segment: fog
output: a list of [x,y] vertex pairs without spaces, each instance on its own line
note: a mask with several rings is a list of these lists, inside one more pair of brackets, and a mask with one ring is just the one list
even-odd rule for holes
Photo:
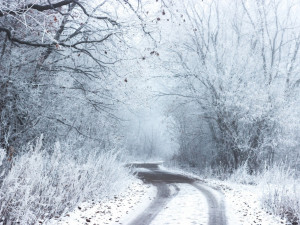
[[[300,38],[299,1],[272,0],[260,1],[234,0],[203,0],[164,1],[160,0],[133,1],[109,0],[98,1],[76,0],[9,0],[0,0],[0,199],[0,216],[13,223],[23,220],[23,224],[30,224],[45,216],[35,202],[52,205],[48,217],[62,214],[68,207],[73,208],[81,201],[92,199],[93,195],[102,198],[101,194],[123,182],[129,182],[130,172],[123,165],[132,161],[164,161],[166,165],[172,165],[229,176],[244,167],[247,175],[259,174],[282,163],[286,170],[299,174],[300,138]],[[40,193],[50,196],[58,195],[60,207],[56,207],[40,196],[33,195],[28,201],[16,200],[10,205],[6,203],[17,194],[22,196],[26,193]],[[47,186],[58,187],[57,191],[50,189],[45,192]],[[42,180],[31,174],[37,174],[48,179]],[[61,183],[67,183],[68,191],[61,187]],[[28,204],[37,210],[26,210]],[[33,180],[27,186],[26,180]]]

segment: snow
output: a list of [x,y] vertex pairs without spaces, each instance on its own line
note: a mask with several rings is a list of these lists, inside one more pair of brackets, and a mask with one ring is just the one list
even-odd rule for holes
[[156,161],[150,161],[150,162],[146,160],[144,161],[133,161],[127,164],[133,165],[136,164],[147,164],[160,165],[164,163],[165,162],[160,160]]
[[167,167],[163,165],[159,165],[159,169],[166,172],[169,172],[182,175],[188,177],[192,179],[199,180],[204,180],[201,178],[197,175],[193,171],[189,172],[176,167]]
[[279,217],[265,211],[261,206],[260,202],[260,198],[262,193],[257,186],[245,185],[228,182],[224,181],[214,180],[208,180],[208,185],[218,188],[224,193],[225,199],[226,215],[228,219],[228,225],[255,225],[253,224],[262,225],[272,225],[287,224],[285,220],[280,219]]
[[[62,218],[52,220],[45,224],[50,225],[58,224],[61,225],[73,225],[90,224],[113,225],[128,224],[140,215],[151,203],[156,195],[157,191],[154,186],[146,184],[139,180],[135,180],[125,192],[99,203],[91,202],[83,204],[75,210]],[[203,187],[209,190],[218,200],[225,202],[226,214],[228,225],[272,225],[287,224],[287,222],[263,210],[260,204],[260,200],[262,193],[256,186],[238,184],[225,181],[206,179]],[[151,223],[151,225],[174,225],[179,224],[190,225],[194,224],[201,225],[208,224],[209,214],[209,207],[205,195],[191,184],[179,183],[181,184],[169,184],[171,196],[174,196],[158,214]],[[138,168],[137,171],[148,171],[148,169]]]
[[[286,220],[282,219],[278,216],[274,215],[267,211],[262,208],[260,199],[263,193],[258,186],[250,185],[244,185],[231,182],[212,179],[203,179],[194,173],[187,172],[181,169],[177,168],[171,168],[171,169],[161,166],[160,168],[167,171],[171,171],[194,178],[204,181],[208,188],[220,202],[223,196],[225,202],[226,214],[228,225],[248,225],[252,224],[261,225],[270,225],[289,224]],[[181,214],[185,214],[185,211]]]
[[58,219],[54,219],[47,223],[47,225],[69,225],[96,224],[102,225],[109,224],[107,225],[125,224],[129,223],[131,219],[137,217],[137,215],[145,210],[156,196],[156,188],[153,186],[144,184],[141,180],[135,180],[124,193],[117,195],[98,203],[93,202],[85,203],[81,205],[76,209],[68,214],[64,217]]
[[193,224],[207,224],[208,220],[208,207],[206,199],[204,195],[198,190],[194,187],[189,184],[175,184],[180,190],[178,193],[165,207],[155,218],[150,225],[171,225],[182,224],[186,225]]
[[150,169],[142,168],[134,168],[134,172],[136,173],[143,172],[150,172],[151,170]]

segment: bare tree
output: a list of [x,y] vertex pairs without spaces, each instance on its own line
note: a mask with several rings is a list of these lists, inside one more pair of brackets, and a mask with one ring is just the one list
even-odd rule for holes
[[[180,22],[184,18],[187,24],[181,31],[185,33],[184,43],[176,43],[180,48],[174,51],[182,68],[180,72],[176,71],[176,76],[184,87],[181,96],[192,96],[194,103],[199,104],[199,111],[192,112],[199,117],[199,121],[206,121],[208,131],[217,145],[216,151],[219,152],[213,160],[216,164],[220,163],[235,168],[247,161],[253,170],[257,169],[263,160],[273,161],[275,152],[282,136],[280,118],[278,116],[284,106],[293,101],[290,96],[298,92],[297,86],[299,77],[297,77],[299,66],[297,62],[299,47],[299,26],[295,10],[300,8],[297,2],[287,2],[279,0],[273,1],[230,1],[222,2],[217,0],[206,2],[185,1],[182,5],[184,9],[177,18]],[[199,152],[204,150],[199,147]]]
[[[131,25],[127,25],[128,20],[136,19],[137,25],[141,22],[134,5],[130,5],[124,1],[110,1],[106,0],[98,2],[72,0],[56,1],[43,0],[33,2],[25,0],[21,1],[0,1],[0,54],[1,62],[0,69],[2,73],[1,78],[1,102],[0,113],[1,117],[0,140],[2,147],[7,149],[11,146],[20,146],[42,133],[45,133],[45,140],[53,141],[60,137],[65,137],[72,134],[88,139],[103,143],[102,137],[105,138],[105,130],[95,128],[104,125],[102,120],[117,122],[118,118],[115,112],[119,101],[116,97],[116,86],[122,59],[119,52],[126,45],[124,36]],[[73,110],[85,116],[80,117],[73,115]],[[99,121],[90,122],[89,114]]]

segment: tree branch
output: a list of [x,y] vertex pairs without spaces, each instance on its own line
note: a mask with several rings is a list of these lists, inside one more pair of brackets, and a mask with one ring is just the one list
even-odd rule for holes
[[[64,0],[53,4],[48,0],[49,5],[45,5],[31,4],[26,5],[22,8],[21,8],[14,10],[1,10],[0,8],[0,17],[3,17],[7,15],[18,15],[22,14],[31,9],[33,9],[41,12],[43,11],[50,10],[54,10],[58,8],[69,4],[74,3],[80,7],[85,15],[89,17],[101,20],[105,20],[109,21],[112,25],[118,25],[118,23],[114,20],[108,17],[103,17],[90,15],[82,4],[77,0]],[[64,14],[59,11],[60,14],[64,15],[66,14]]]
[[82,9],[82,10],[85,15],[89,17],[101,20],[105,20],[109,21],[112,25],[118,25],[118,24],[115,20],[109,19],[111,18],[105,17],[93,16],[88,13],[83,5],[76,0],[73,1]]
[[26,5],[22,8],[21,8],[14,10],[6,10],[0,11],[0,17],[2,17],[8,15],[17,15],[22,14],[30,9],[34,9],[41,12],[44,11],[58,8],[69,4],[74,2],[78,2],[75,0],[64,0],[57,3],[46,5],[30,4]]
[[12,42],[16,42],[17,43],[31,46],[36,47],[48,47],[52,45],[50,44],[34,43],[33,42],[23,41],[19,39],[12,37],[11,31],[9,29],[2,27],[0,27],[0,32],[5,32],[7,34],[7,38]]
[[77,45],[83,44],[94,43],[98,43],[102,42],[106,40],[111,36],[114,34],[112,33],[107,35],[101,39],[100,40],[82,41],[77,42],[73,44],[69,44],[62,42],[54,42],[46,44],[42,43],[37,43],[26,41],[25,41],[12,37],[12,34],[10,30],[6,28],[2,27],[0,27],[0,32],[4,32],[7,34],[7,38],[12,42],[15,42],[21,44],[35,47],[39,47],[48,48],[52,46],[53,47],[57,45],[59,45],[65,47],[76,48],[77,50]]

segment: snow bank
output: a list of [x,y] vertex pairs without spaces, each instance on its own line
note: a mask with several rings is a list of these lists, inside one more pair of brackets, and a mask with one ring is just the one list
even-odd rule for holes
[[136,218],[138,214],[144,211],[152,201],[156,195],[156,188],[152,186],[143,184],[140,180],[134,180],[128,188],[123,192],[117,195],[115,195],[111,198],[107,198],[99,202],[93,201],[86,202],[82,204],[77,208],[63,217],[58,219],[53,219],[45,225],[72,225],[93,224],[97,224],[102,225],[107,224],[111,225],[114,224],[128,224],[130,220]]
[[[213,179],[203,179],[198,176],[193,172],[190,173],[178,168],[174,168],[170,170],[190,177],[197,178],[201,180],[211,187],[219,190],[224,193],[224,198],[226,210],[226,214],[228,221],[228,225],[248,225],[252,224],[269,225],[289,224],[285,219],[281,219],[280,216],[276,215],[271,209],[267,210],[265,206],[266,199],[271,199],[266,195],[272,193],[267,189],[263,189],[261,185],[255,186],[256,185],[237,184],[237,182],[246,181],[249,183],[253,183],[255,178],[247,179],[249,178],[245,177],[240,181],[241,177],[234,177],[240,180],[233,179],[230,181],[224,181]],[[285,186],[285,190],[286,189],[291,186],[291,183],[281,182],[273,177],[273,183],[276,179],[277,184],[276,188]],[[217,191],[213,194],[217,197],[219,192]],[[258,180],[256,176],[256,183]],[[293,200],[296,201],[297,197]]]
[[226,213],[228,220],[228,225],[250,225],[254,224],[267,225],[273,225],[286,224],[286,221],[281,219],[273,214],[269,212],[267,212],[263,209],[260,201],[262,193],[260,189],[256,186],[237,184],[229,182],[214,180],[208,180],[208,185],[210,185],[221,190],[225,196]]

